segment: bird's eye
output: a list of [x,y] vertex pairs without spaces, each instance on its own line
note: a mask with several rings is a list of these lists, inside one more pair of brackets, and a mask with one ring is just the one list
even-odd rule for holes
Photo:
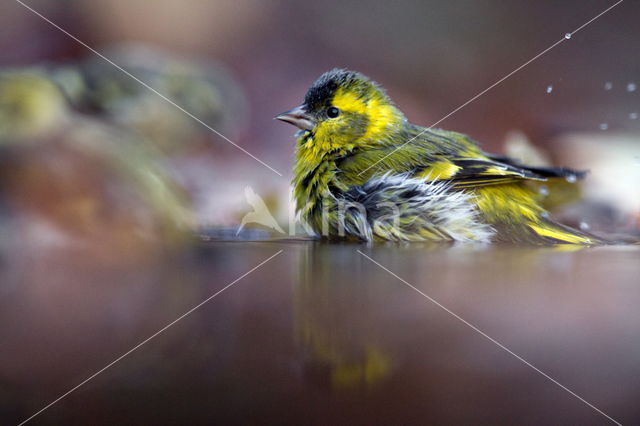
[[327,116],[330,118],[335,118],[339,116],[340,114],[340,110],[337,108],[332,106],[327,109]]

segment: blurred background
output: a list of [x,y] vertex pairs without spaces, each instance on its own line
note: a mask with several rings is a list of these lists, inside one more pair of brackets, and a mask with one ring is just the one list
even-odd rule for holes
[[[610,0],[529,1],[525,0],[385,1],[328,0],[320,2],[237,0],[99,0],[25,0],[25,4],[122,68],[109,63],[20,3],[12,0],[0,3],[0,319],[5,324],[30,321],[0,334],[0,385],[14,397],[0,412],[23,417],[88,372],[94,370],[156,328],[183,310],[235,277],[206,264],[235,267],[239,275],[259,260],[250,249],[236,251],[244,260],[230,261],[223,248],[207,249],[199,245],[193,229],[218,237],[236,237],[234,228],[251,208],[245,196],[247,186],[259,194],[286,230],[295,128],[273,120],[274,115],[300,104],[308,87],[320,74],[334,67],[354,68],[382,84],[411,121],[428,127],[614,3]],[[638,235],[640,218],[640,60],[638,56],[640,2],[627,0],[438,125],[471,135],[488,151],[505,153],[536,164],[550,163],[592,171],[577,190],[549,192],[548,206],[559,219],[585,230],[628,236]],[[305,349],[299,359],[312,358],[311,382],[366,383],[401,370],[380,342],[365,342],[344,356],[332,344],[332,311],[287,294],[292,318],[272,318],[286,342],[288,320]],[[242,306],[242,300],[223,312],[234,318],[220,337],[237,343],[225,356],[231,357],[238,346],[259,347],[239,326],[257,318]],[[305,294],[319,293],[298,274],[284,282]],[[487,260],[486,267],[469,275],[479,282],[495,280],[495,265]],[[583,315],[599,297],[594,284],[575,311]],[[142,378],[115,383],[109,397],[127,388],[134,395]],[[291,255],[289,272],[314,265],[313,260]],[[636,270],[621,264],[623,287]],[[344,300],[344,292],[329,290],[325,300]],[[266,163],[266,167],[227,141],[221,134]],[[320,269],[324,275],[338,259],[331,255]],[[198,355],[205,358],[217,352],[207,345]],[[304,328],[305,317],[325,325]],[[105,333],[115,346],[96,340]],[[338,342],[352,340],[338,331]],[[94,394],[104,409],[104,394]],[[242,367],[257,365],[246,358]],[[611,324],[628,324],[619,317]],[[46,355],[53,346],[57,356]]]

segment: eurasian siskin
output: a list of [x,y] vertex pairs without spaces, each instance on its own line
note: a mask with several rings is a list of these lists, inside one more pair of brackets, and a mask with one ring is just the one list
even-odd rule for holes
[[598,238],[554,222],[540,203],[537,189],[529,184],[561,179],[572,182],[583,176],[583,172],[562,168],[527,166],[509,157],[484,152],[475,141],[463,134],[444,130],[420,127],[409,122],[380,86],[363,75],[352,71],[335,69],[322,75],[309,89],[301,106],[281,114],[275,118],[298,126],[293,185],[297,211],[314,232],[328,238],[342,237],[361,240],[432,241],[504,241],[539,244],[567,244],[594,245],[604,242]]

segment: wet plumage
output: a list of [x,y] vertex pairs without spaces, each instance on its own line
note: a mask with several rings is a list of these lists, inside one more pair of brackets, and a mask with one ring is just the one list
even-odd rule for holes
[[[464,134],[438,129],[429,129],[411,124],[393,103],[382,88],[361,74],[350,71],[336,69],[322,75],[309,89],[302,105],[276,117],[299,126],[293,184],[297,210],[301,217],[317,234],[330,238],[343,237],[363,240],[506,241],[540,244],[564,243],[590,245],[600,243],[597,238],[553,222],[539,202],[540,197],[533,184],[554,179],[578,180],[584,173],[564,168],[528,167],[509,157],[485,153],[476,142]],[[391,227],[388,215],[399,217]]]

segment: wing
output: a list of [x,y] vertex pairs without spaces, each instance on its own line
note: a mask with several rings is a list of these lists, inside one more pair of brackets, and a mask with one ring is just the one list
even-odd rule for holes
[[536,181],[546,181],[551,178],[564,178],[570,181],[574,181],[584,176],[585,172],[563,168],[539,167],[532,167],[519,164],[516,160],[509,159],[508,161],[497,161],[491,158],[488,154],[486,158],[451,158],[443,161],[448,161],[456,167],[456,172],[443,179],[448,180],[456,187],[475,187],[508,183],[525,180]]
[[345,158],[337,164],[344,176],[349,176],[352,181],[348,184],[361,184],[374,176],[389,173],[406,173],[412,176],[430,181],[447,181],[456,187],[465,188],[502,184],[525,180],[536,181],[545,181],[551,178],[564,178],[572,182],[584,176],[585,172],[562,168],[540,167],[526,166],[511,158],[483,152],[476,141],[463,134],[437,129],[427,129],[415,127],[401,138],[407,141],[400,144],[396,143],[373,149],[368,149]]

